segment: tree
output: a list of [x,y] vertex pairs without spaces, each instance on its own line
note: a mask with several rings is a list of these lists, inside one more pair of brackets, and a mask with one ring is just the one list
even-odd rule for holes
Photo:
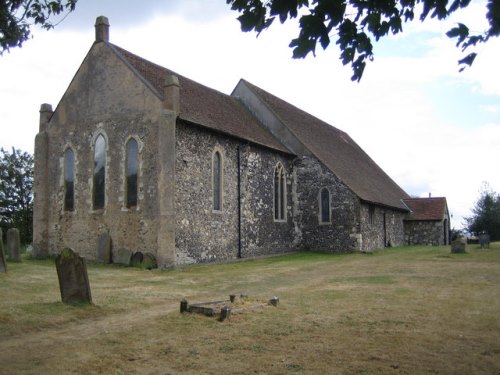
[[500,240],[500,195],[499,195],[491,190],[488,184],[484,184],[481,190],[479,199],[472,210],[472,216],[465,218],[468,231],[476,235],[484,231],[489,234],[492,241],[496,241]]
[[[289,45],[293,50],[293,58],[304,58],[310,53],[315,54],[317,43],[325,50],[329,45],[334,34],[340,51],[340,58],[344,65],[350,64],[353,71],[352,81],[360,81],[367,62],[374,59],[372,39],[376,41],[389,34],[397,34],[403,30],[403,23],[413,21],[417,12],[421,22],[429,17],[443,20],[458,9],[467,7],[471,0],[453,0],[449,6],[448,0],[226,0],[233,10],[240,12],[239,20],[243,31],[255,31],[259,34],[270,27],[277,16],[282,24],[290,19],[299,17],[299,34]],[[500,34],[500,0],[487,0],[487,10],[486,17],[489,23],[489,28],[480,34],[471,34],[467,26],[461,23],[447,32],[448,37],[457,39],[457,46],[464,51],[475,44],[487,42],[489,38]],[[473,52],[458,60],[462,70],[473,63],[477,53]]]
[[0,55],[14,47],[21,47],[23,42],[27,40],[31,35],[30,28],[34,25],[39,25],[46,30],[51,29],[55,26],[50,20],[51,17],[58,15],[64,12],[70,12],[74,10],[78,0],[5,0],[0,2]]
[[25,152],[12,148],[12,154],[2,148],[0,150],[0,225],[5,233],[8,228],[19,228],[22,243],[32,243],[33,205],[33,156]]

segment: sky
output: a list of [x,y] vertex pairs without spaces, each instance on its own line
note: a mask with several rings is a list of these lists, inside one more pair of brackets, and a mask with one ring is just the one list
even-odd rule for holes
[[475,1],[445,22],[430,20],[403,25],[404,32],[374,44],[375,60],[367,64],[361,83],[351,82],[351,67],[342,65],[334,41],[326,51],[318,50],[316,57],[294,60],[288,44],[298,33],[297,23],[275,24],[257,38],[255,33],[242,33],[236,14],[223,0],[119,0],[79,0],[75,11],[69,14],[51,31],[32,29],[33,37],[22,46],[0,56],[0,148],[16,148],[32,153],[38,126],[40,104],[49,102],[55,108],[94,41],[95,17],[102,15],[108,17],[110,24],[110,41],[144,58],[227,94],[231,93],[241,77],[346,132],[409,194],[416,197],[446,196],[453,228],[460,229],[478,198],[485,181],[493,191],[500,192],[500,38],[494,38],[478,49],[479,54],[472,67],[459,74],[457,61],[464,55],[444,33],[459,22],[465,23],[471,30],[481,32],[486,28],[484,1]]

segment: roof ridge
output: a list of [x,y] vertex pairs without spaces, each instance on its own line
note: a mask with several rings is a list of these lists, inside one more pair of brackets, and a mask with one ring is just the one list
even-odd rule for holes
[[[250,88],[254,87],[255,88],[274,98],[299,111],[321,122],[325,125],[334,130],[345,135],[348,135],[350,139],[350,137],[346,132],[338,128],[315,116],[295,105],[285,100],[254,84],[244,79],[240,79],[243,81],[249,85],[250,85]],[[273,113],[275,112],[274,110]]]
[[291,153],[268,130],[260,125],[254,116],[250,114],[237,98],[231,96],[221,91],[205,85],[135,54],[119,46],[109,43],[110,47],[122,60],[156,95],[159,99],[163,101],[163,84],[165,76],[174,74],[178,77],[180,85],[180,106],[179,119],[256,144],[284,152]]

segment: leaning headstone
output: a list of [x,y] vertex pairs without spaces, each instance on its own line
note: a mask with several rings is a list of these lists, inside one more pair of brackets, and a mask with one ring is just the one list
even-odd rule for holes
[[150,253],[145,253],[143,256],[142,262],[142,266],[150,270],[150,269],[157,268],[157,261],[154,255]]
[[141,264],[143,260],[143,256],[144,257],[142,252],[138,251],[133,254],[131,260],[131,265],[133,266],[137,266]]
[[106,264],[111,262],[112,253],[111,244],[112,246],[110,234],[106,233],[102,233],[98,238],[97,243],[97,261],[101,263],[106,263]]
[[130,265],[132,257],[132,251],[124,248],[120,248],[117,252],[116,256],[113,263],[125,265]]
[[7,268],[4,250],[3,243],[3,234],[1,228],[0,230],[0,272],[7,272]]
[[16,228],[10,228],[7,232],[7,249],[9,257],[10,260],[13,261],[17,262],[21,262],[20,249],[20,234],[18,229]]
[[458,239],[451,243],[451,253],[463,253],[467,252],[465,250],[466,245],[465,244],[462,240]]
[[490,242],[490,238],[489,234],[488,234],[484,232],[479,235],[479,243],[481,248],[489,248]]
[[87,271],[85,260],[69,248],[65,248],[56,258],[56,266],[62,301],[64,303],[70,304],[77,303],[92,303],[90,286]]

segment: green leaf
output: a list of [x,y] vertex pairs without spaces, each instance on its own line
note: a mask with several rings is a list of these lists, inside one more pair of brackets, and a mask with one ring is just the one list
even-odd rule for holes
[[[457,64],[471,66],[473,63],[477,55],[477,53],[471,53],[457,62],[459,63]],[[467,67],[465,66],[461,68],[460,69],[459,71],[461,72]]]

